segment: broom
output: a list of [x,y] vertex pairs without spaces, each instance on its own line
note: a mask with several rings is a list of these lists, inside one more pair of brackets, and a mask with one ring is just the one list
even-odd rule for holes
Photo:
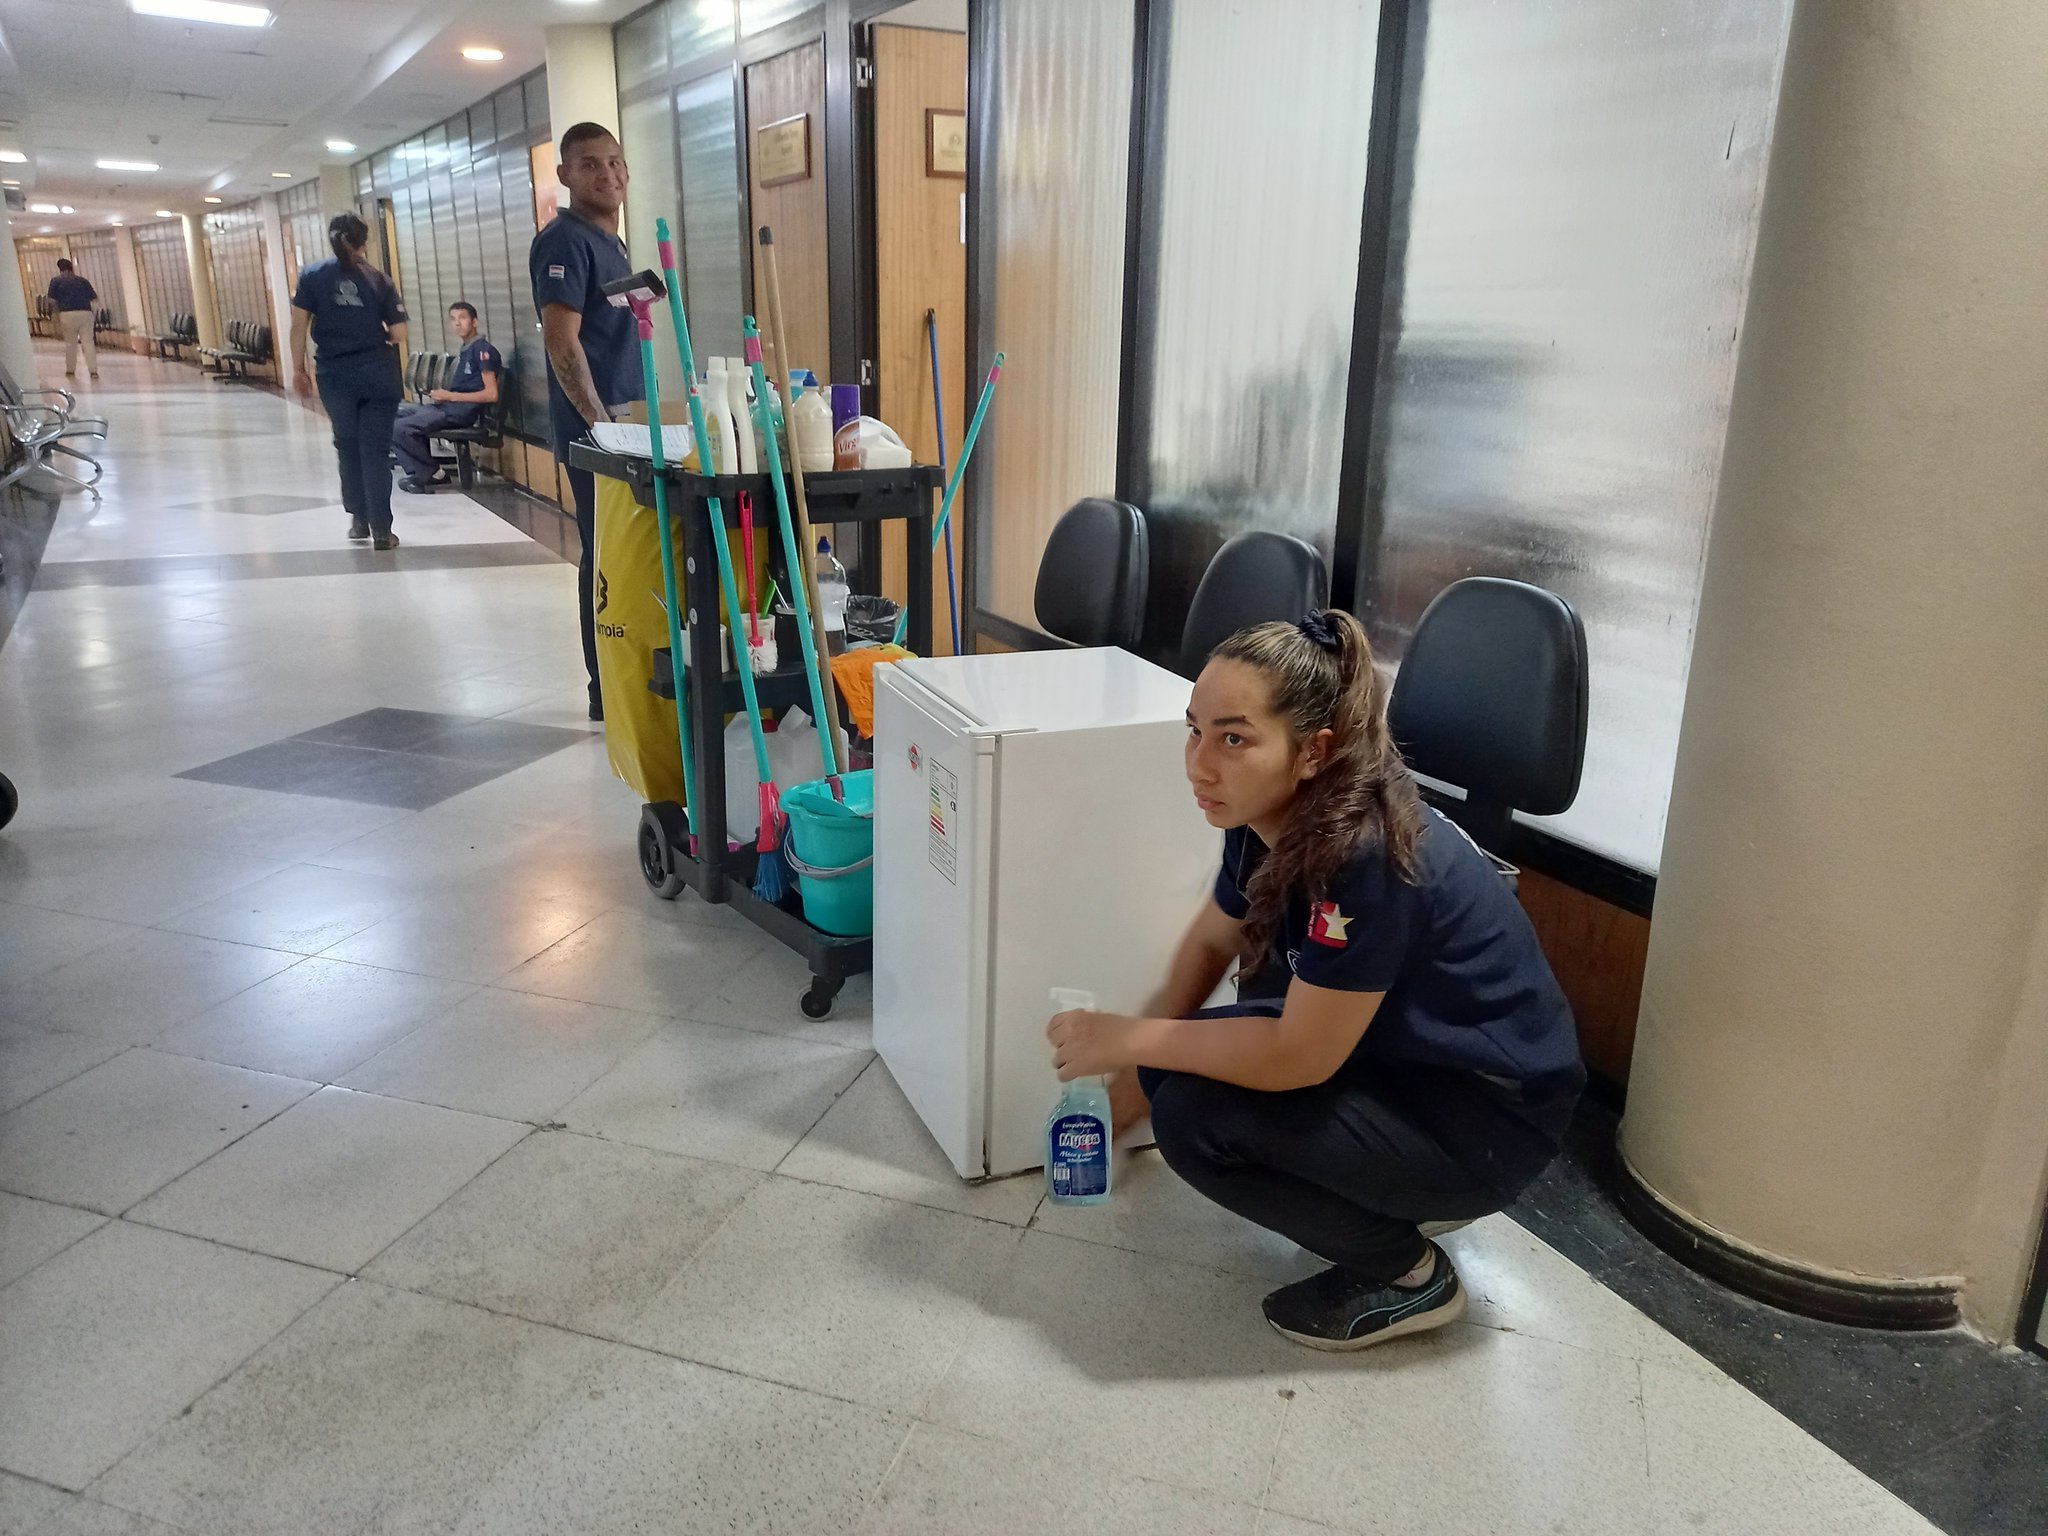
[[[946,451],[942,388],[936,310],[928,307],[925,316],[932,376],[933,398],[937,440],[937,464],[943,480],[946,476]],[[948,523],[944,528],[948,609],[953,653],[960,654],[961,639],[952,529]]]
[[[735,661],[748,718],[759,787],[759,822],[754,892],[765,901],[778,902],[787,894],[788,882],[776,852],[782,828],[782,815],[760,726],[760,711],[751,664],[742,645],[734,645]],[[689,413],[700,466],[707,471],[714,465],[694,368],[694,359],[677,282],[677,271],[666,218],[656,219],[657,242],[671,317],[688,394]],[[742,611],[729,550],[721,498],[707,497],[713,546],[730,633],[737,635]]]
[[[927,559],[939,546],[942,536],[948,532],[950,515],[969,460],[990,405],[1006,356],[999,351],[994,358],[982,392],[966,433],[958,461],[954,465],[942,499],[941,509],[934,526],[930,550],[924,552]],[[898,618],[891,642],[901,645],[907,627],[909,614],[907,603]]]

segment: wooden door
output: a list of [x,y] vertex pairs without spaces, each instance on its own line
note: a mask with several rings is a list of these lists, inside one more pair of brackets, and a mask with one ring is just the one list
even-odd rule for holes
[[[773,229],[791,368],[812,368],[822,384],[857,381],[830,379],[824,126],[824,70],[822,41],[815,41],[751,65],[746,70],[748,193],[748,242],[753,262],[753,309],[765,337],[767,329],[765,278],[757,235],[763,224]],[[770,373],[781,373],[780,361],[769,358]]]
[[[872,30],[874,191],[878,411],[911,448],[917,463],[939,463],[926,314],[936,312],[948,466],[954,464],[980,380],[963,379],[966,274],[964,201],[967,183],[943,149],[945,135],[964,128],[967,81],[967,37],[961,33],[877,24]],[[933,652],[950,654],[944,547],[933,553]],[[889,538],[883,545],[883,590],[900,602],[907,586],[901,541]],[[956,565],[963,578],[962,505],[953,510]],[[941,151],[934,157],[934,134],[940,136]]]

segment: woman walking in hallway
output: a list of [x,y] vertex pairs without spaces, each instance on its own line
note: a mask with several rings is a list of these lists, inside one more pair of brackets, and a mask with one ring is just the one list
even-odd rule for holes
[[[1193,687],[1185,772],[1204,817],[1227,835],[1213,897],[1195,917],[1142,1019],[1086,1011],[1059,1014],[1047,1028],[1061,1079],[1112,1073],[1112,1112],[1121,1130],[1148,1110],[1166,1164],[1211,1200],[1302,1245],[1331,1267],[1266,1297],[1264,1315],[1282,1334],[1318,1349],[1350,1350],[1455,1321],[1465,1304],[1451,1261],[1431,1235],[1501,1209],[1551,1161],[1584,1080],[1572,1017],[1521,907],[1491,862],[1457,827],[1424,805],[1387,729],[1384,689],[1364,631],[1352,616],[1333,610],[1239,632],[1217,648]],[[1240,1000],[1235,1007],[1197,1011],[1234,967]]]
[[[404,344],[407,315],[394,283],[364,259],[369,230],[357,215],[344,212],[329,223],[333,257],[309,265],[301,272],[294,297],[291,345],[296,392],[305,397],[317,389],[329,417],[338,458],[344,506],[350,516],[349,539],[371,539],[376,550],[396,549],[399,541],[392,527],[390,458],[394,423],[403,393],[399,357]],[[317,350],[315,372],[307,370],[308,332]]]

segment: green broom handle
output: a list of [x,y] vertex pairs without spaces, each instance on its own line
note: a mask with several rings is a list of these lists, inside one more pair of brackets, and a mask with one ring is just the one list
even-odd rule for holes
[[648,307],[642,303],[633,310],[639,331],[644,383],[648,399],[655,508],[657,515],[661,566],[667,598],[666,618],[671,650],[673,693],[684,786],[686,824],[693,831],[697,807],[694,761],[687,709],[680,614],[681,604],[677,581],[672,533],[668,516],[664,447],[661,435],[658,386],[652,343],[653,325]]
[[[701,400],[695,384],[694,361],[678,287],[677,274],[666,218],[657,218],[656,233],[668,301],[687,391],[689,412],[701,473],[715,474]],[[750,722],[757,777],[762,784],[772,783],[750,658],[742,646],[734,645],[734,660]],[[727,615],[737,617],[742,611],[727,545],[721,500],[716,495],[707,498],[711,523],[712,541]],[[653,432],[658,436],[660,423],[654,423]]]
[[1005,360],[1005,354],[999,351],[995,357],[943,497],[941,509],[933,529],[931,547],[936,552],[947,524],[967,464],[992,401],[994,390]]
[[820,669],[811,626],[811,613],[797,547],[793,521],[768,394],[759,329],[753,315],[743,319],[744,350],[757,401],[781,536],[791,579],[793,601],[797,611],[797,626],[825,778],[833,781],[839,777],[832,736],[838,724],[826,711]]

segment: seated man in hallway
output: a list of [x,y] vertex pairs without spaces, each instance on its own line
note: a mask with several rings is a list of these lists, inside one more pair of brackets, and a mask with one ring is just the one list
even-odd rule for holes
[[407,471],[399,489],[412,494],[425,494],[447,481],[434,462],[429,440],[440,431],[474,425],[487,407],[499,401],[503,366],[501,353],[479,333],[478,311],[465,300],[449,305],[450,326],[462,346],[449,388],[430,391],[430,404],[401,403],[393,436],[393,454]]

